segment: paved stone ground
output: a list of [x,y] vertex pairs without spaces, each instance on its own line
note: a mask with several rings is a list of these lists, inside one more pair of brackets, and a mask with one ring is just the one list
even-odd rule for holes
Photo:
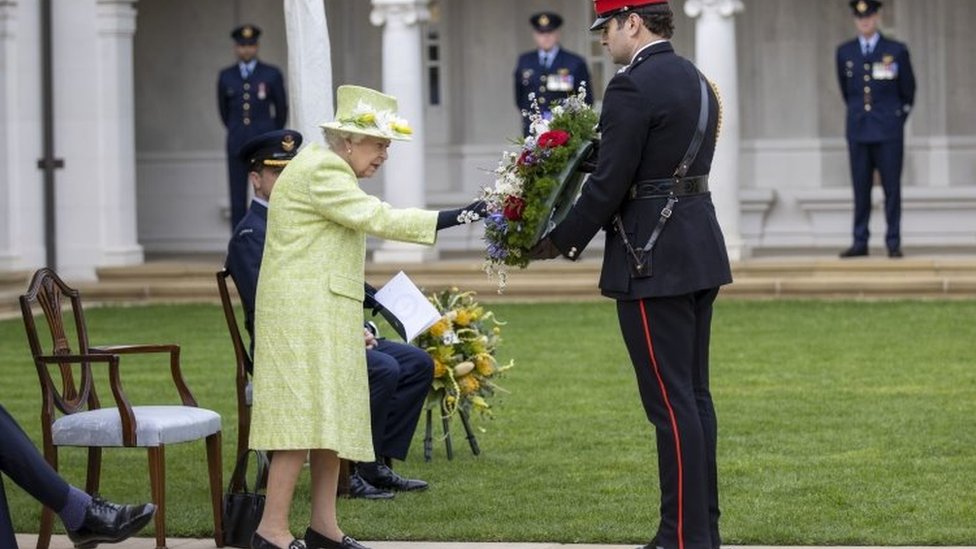
[[[625,549],[634,549],[634,545],[562,544],[552,543],[504,543],[426,542],[364,542],[372,549]],[[168,542],[168,549],[209,549],[215,547],[212,539],[199,540],[170,538]],[[889,548],[865,546],[848,547],[798,546],[783,547],[763,546],[725,546],[725,549],[889,549]],[[146,538],[133,538],[122,543],[113,545],[99,545],[103,548],[120,549],[151,549],[155,547],[154,539]],[[37,535],[33,534],[18,534],[17,539],[20,549],[30,549],[35,547]],[[50,549],[73,549],[72,543],[64,536],[53,536]],[[896,549],[951,549],[947,547],[927,548],[915,546],[901,546]],[[952,548],[953,549],[976,549],[976,546]]]

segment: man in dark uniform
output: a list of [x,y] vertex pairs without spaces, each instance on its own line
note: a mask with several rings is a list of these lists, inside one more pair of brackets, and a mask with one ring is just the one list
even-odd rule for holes
[[602,41],[616,64],[624,65],[606,87],[600,121],[602,137],[595,169],[567,217],[529,253],[535,259],[563,255],[576,261],[598,230],[605,228],[607,233],[600,287],[603,295],[616,300],[620,328],[634,367],[643,407],[656,432],[661,495],[660,522],[649,546],[667,549],[716,549],[720,546],[716,456],[716,418],[709,388],[709,345],[713,303],[721,286],[732,281],[724,240],[708,190],[708,178],[717,138],[720,115],[717,94],[691,62],[675,54],[669,39],[673,33],[673,14],[666,0],[594,0],[597,19],[591,28],[603,32]]
[[[46,461],[17,422],[4,407],[0,407],[0,471],[29,493],[32,497],[58,514],[64,525],[69,539],[78,547],[94,547],[100,543],[115,543],[126,539],[141,530],[151,520],[156,508],[150,503],[138,505],[118,505],[88,494],[66,482]],[[0,547],[7,549],[16,549],[17,545],[3,484],[0,478]]]
[[[388,467],[388,460],[405,459],[433,378],[433,361],[425,351],[413,346],[377,338],[375,325],[369,325],[364,330],[370,392],[371,424],[376,462],[358,464],[350,479],[350,496],[371,499],[388,499],[394,497],[393,491],[415,491],[427,488],[427,483],[421,480],[403,478]],[[240,157],[248,168],[248,178],[254,189],[254,197],[247,214],[236,228],[228,247],[226,267],[233,277],[245,311],[245,326],[251,338],[253,356],[254,326],[254,303],[266,232],[269,201],[278,175],[297,153],[303,138],[297,131],[287,129],[270,132],[251,139],[241,148]],[[369,299],[363,306],[373,306]]]
[[238,157],[239,149],[248,139],[276,129],[282,129],[287,121],[288,107],[283,77],[278,68],[261,62],[257,59],[258,41],[261,31],[257,26],[246,24],[233,30],[231,35],[235,42],[234,50],[239,62],[222,70],[217,82],[217,97],[219,110],[222,121],[227,130],[226,146],[228,165],[230,196],[231,228],[235,228],[244,216],[247,209],[248,168]]
[[869,221],[871,210],[871,191],[875,170],[879,173],[884,192],[887,229],[885,241],[889,257],[902,258],[900,228],[901,206],[901,179],[904,145],[904,125],[913,104],[916,85],[907,47],[902,43],[887,38],[878,31],[882,2],[875,0],[852,0],[850,4],[854,14],[859,36],[839,46],[836,55],[836,69],[841,92],[847,106],[846,128],[854,193],[853,245],[839,255],[843,258],[868,255]]
[[580,86],[585,86],[587,103],[592,105],[593,99],[589,72],[585,61],[582,57],[562,48],[559,43],[559,28],[563,22],[561,16],[552,12],[542,12],[531,16],[530,22],[534,30],[533,34],[537,49],[520,55],[514,74],[516,103],[522,114],[523,136],[529,136],[530,122],[526,113],[532,110],[532,104],[529,95],[534,93],[543,116],[548,117],[551,105],[577,92]]

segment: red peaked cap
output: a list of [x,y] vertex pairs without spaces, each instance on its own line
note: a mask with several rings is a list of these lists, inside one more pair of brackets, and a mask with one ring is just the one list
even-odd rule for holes
[[615,15],[628,10],[645,6],[660,5],[665,9],[669,9],[668,0],[594,0],[594,7],[597,17],[590,29],[594,31],[599,30]]

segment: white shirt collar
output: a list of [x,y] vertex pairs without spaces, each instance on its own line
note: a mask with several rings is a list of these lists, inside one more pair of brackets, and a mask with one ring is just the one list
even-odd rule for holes
[[266,200],[258,196],[253,196],[252,201],[262,205],[266,208],[269,208],[269,202]]

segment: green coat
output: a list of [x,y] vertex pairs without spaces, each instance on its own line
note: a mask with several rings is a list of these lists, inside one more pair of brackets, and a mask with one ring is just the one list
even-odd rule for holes
[[356,461],[375,460],[371,441],[369,395],[363,333],[365,238],[367,234],[387,239],[426,244],[435,243],[437,212],[417,209],[396,209],[361,190],[355,174],[344,160],[323,146],[314,143],[301,151],[286,167],[276,182],[270,203],[267,232],[255,303],[255,339],[254,398],[250,446],[259,449],[333,449],[340,457]]

